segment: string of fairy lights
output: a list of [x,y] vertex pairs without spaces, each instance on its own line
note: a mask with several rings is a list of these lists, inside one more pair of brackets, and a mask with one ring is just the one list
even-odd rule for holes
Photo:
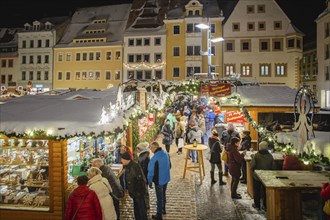
[[[220,98],[223,100],[230,100],[233,104],[237,106],[244,115],[248,122],[254,130],[256,130],[261,138],[274,145],[274,150],[279,152],[283,152],[288,155],[296,155],[305,165],[312,164],[330,165],[329,158],[328,158],[321,154],[317,153],[314,146],[307,152],[303,152],[298,154],[292,143],[281,143],[277,141],[276,134],[273,132],[268,130],[263,126],[257,123],[251,116],[249,111],[238,93],[234,93],[230,96]],[[63,137],[56,136],[52,130],[44,130],[40,129],[38,130],[30,130],[24,133],[19,134],[13,133],[2,133],[8,137],[21,138],[27,138],[46,137],[50,139],[66,139],[78,136],[97,137],[92,131],[89,135],[84,133],[78,134],[66,135]],[[179,83],[168,83],[164,86],[166,92],[170,94],[174,92],[184,92],[195,95],[199,93],[201,86],[204,82],[197,80],[192,79]],[[143,112],[141,109],[134,109],[129,118],[131,120],[135,120],[146,116],[149,112],[158,113],[161,109],[151,108]],[[123,127],[118,127],[112,132],[103,132],[97,136],[105,136],[117,135],[127,129],[127,125],[123,125]]]

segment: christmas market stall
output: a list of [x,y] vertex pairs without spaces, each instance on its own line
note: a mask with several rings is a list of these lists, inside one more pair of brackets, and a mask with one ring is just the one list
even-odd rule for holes
[[128,136],[133,132],[129,129],[130,119],[135,116],[132,112],[144,114],[136,105],[135,92],[122,93],[122,87],[117,88],[111,88],[103,91],[83,90],[74,91],[64,90],[58,93],[50,92],[33,96],[26,96],[4,100],[0,105],[0,217],[7,220],[14,219],[62,219],[64,214],[67,191],[74,181],[76,176],[84,173],[88,167],[89,160],[94,157],[102,157],[108,165],[114,162],[116,146],[119,142],[132,146],[132,139]]

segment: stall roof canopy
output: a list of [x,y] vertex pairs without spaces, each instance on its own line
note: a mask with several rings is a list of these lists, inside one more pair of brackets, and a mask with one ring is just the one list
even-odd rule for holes
[[108,108],[110,101],[112,104],[116,103],[118,87],[114,87],[109,89],[101,91],[85,90],[81,90],[62,93],[58,95],[45,95],[41,94],[32,96],[24,96],[19,98],[15,98],[4,101],[0,106],[0,132],[10,133],[15,132],[19,134],[29,131],[42,129],[46,131],[50,129],[55,133],[52,134],[61,136],[68,135],[72,135],[85,133],[88,134],[93,132],[97,135],[104,131],[107,132],[111,132],[119,126],[122,127],[123,123],[123,117],[118,117],[111,124],[103,125],[99,124],[102,112],[102,106]]
[[[239,94],[242,102],[244,106],[269,107],[293,107],[294,105],[295,97],[298,90],[285,86],[237,86],[237,92],[235,92],[235,88],[232,88],[233,92],[232,96]],[[237,106],[236,102],[231,101],[231,99],[227,99],[225,100],[221,99],[221,106]]]
[[245,106],[266,106],[293,107],[297,90],[286,86],[238,86],[238,92],[241,97],[241,99]]

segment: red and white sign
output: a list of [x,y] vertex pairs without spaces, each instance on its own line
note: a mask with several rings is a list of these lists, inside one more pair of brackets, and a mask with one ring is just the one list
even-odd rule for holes
[[235,111],[230,111],[226,112],[226,120],[227,124],[228,122],[239,123],[247,122],[244,116],[243,112]]

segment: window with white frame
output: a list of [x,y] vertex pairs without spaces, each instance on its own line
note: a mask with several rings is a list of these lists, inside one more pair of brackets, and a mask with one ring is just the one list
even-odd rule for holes
[[266,76],[271,76],[271,71],[270,73],[271,69],[271,64],[260,64],[260,74],[259,74],[261,77]]
[[155,78],[158,79],[162,79],[162,70],[156,70],[155,73]]
[[21,78],[24,82],[26,79],[26,72],[24,71],[23,70],[21,74]]
[[120,78],[121,73],[118,69],[115,73],[115,80],[120,80],[121,76]]
[[286,76],[287,74],[287,65],[285,64],[275,64],[275,76],[282,77],[282,76]]
[[225,75],[228,76],[229,76],[235,73],[235,64],[225,64]]
[[76,72],[75,76],[75,80],[80,80],[81,74],[80,76],[80,72]]
[[37,71],[37,79],[38,81],[41,80],[41,71]]
[[71,53],[66,53],[66,61],[71,61]]
[[61,62],[63,61],[63,55],[64,54],[60,53],[58,55],[58,61]]
[[58,80],[62,80],[62,76],[63,78],[62,73],[63,72],[58,72],[57,77]]
[[241,76],[244,77],[248,77],[252,76],[252,64],[241,64]]

